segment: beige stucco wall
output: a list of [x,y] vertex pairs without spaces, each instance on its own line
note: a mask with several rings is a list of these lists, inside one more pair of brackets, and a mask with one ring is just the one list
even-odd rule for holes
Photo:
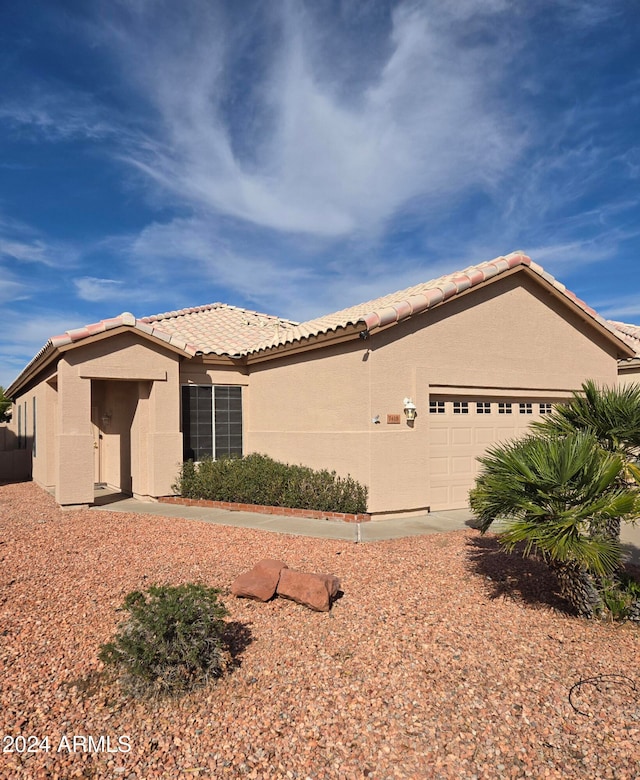
[[626,386],[632,384],[640,384],[640,359],[638,362],[634,361],[627,364],[623,363],[619,366],[618,383],[621,386]]
[[[422,509],[430,505],[428,464],[429,432],[428,400],[430,392],[464,392],[474,395],[512,396],[515,390],[522,395],[564,397],[589,377],[608,383],[616,382],[617,366],[613,347],[562,302],[521,273],[500,280],[431,311],[379,333],[374,332],[370,338],[256,365],[251,372],[246,440],[249,451],[262,451],[286,460],[348,473],[370,486],[369,509],[375,513]],[[412,397],[419,411],[413,428],[408,425],[403,415],[403,398]],[[387,424],[387,414],[401,414],[401,424]],[[379,425],[371,420],[379,415]]]
[[[8,449],[14,450],[13,463],[5,469],[0,466],[0,479],[7,478],[5,474],[11,471],[13,478],[20,479],[32,478],[45,488],[51,488],[55,483],[56,456],[54,443],[55,431],[56,392],[55,387],[55,364],[43,372],[36,382],[15,399],[12,412],[12,419],[7,427]],[[20,437],[21,447],[18,451],[19,418],[21,419],[22,437]]]
[[349,474],[366,484],[370,482],[370,454],[371,364],[368,360],[364,342],[357,340],[252,366],[245,424],[247,452],[264,452],[279,460],[335,470],[342,475]]
[[[182,440],[179,428],[179,357],[173,352],[142,338],[133,332],[127,331],[77,346],[60,357],[57,367],[57,392],[45,402],[55,406],[54,436],[57,455],[54,481],[56,500],[62,505],[76,505],[94,502],[94,483],[98,477],[111,486],[142,496],[157,496],[170,493],[182,454]],[[48,393],[40,382],[37,390]],[[99,461],[95,454],[99,446]]]

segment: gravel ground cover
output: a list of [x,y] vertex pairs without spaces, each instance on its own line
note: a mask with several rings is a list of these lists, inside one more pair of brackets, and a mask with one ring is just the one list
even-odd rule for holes
[[[33,484],[0,485],[0,777],[5,778],[419,778],[640,778],[640,627],[587,622],[569,615],[559,597],[545,595],[553,586],[540,564],[503,555],[492,538],[468,531],[366,544],[320,540],[136,514],[59,510],[51,497]],[[99,645],[111,638],[122,613],[116,612],[128,592],[155,583],[201,582],[227,590],[235,576],[264,557],[281,558],[292,568],[338,575],[344,592],[329,614],[319,614],[280,598],[264,605],[223,595],[236,662],[232,669],[213,685],[176,700],[135,701],[100,674]]]

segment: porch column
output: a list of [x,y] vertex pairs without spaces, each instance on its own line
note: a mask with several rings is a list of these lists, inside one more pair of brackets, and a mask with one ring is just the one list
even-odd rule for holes
[[182,434],[180,430],[180,400],[179,365],[177,361],[166,362],[166,379],[141,383],[138,407],[134,423],[135,433],[132,440],[133,488],[134,496],[145,497],[158,497],[172,494],[171,486],[177,478],[182,459]]
[[56,487],[55,496],[57,503],[61,505],[85,505],[92,504],[94,500],[94,454],[93,449],[94,439],[91,429],[91,380],[79,377],[77,366],[70,365],[63,356],[58,363],[58,424],[56,441],[57,447]]

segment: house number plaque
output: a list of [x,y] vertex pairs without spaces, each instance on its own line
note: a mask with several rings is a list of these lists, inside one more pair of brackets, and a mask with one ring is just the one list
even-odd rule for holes
[[400,424],[401,420],[401,415],[399,414],[387,414],[387,424]]

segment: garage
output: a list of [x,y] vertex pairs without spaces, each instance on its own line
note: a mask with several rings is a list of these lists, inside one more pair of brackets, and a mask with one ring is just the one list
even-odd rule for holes
[[463,508],[468,506],[468,495],[482,466],[477,460],[491,445],[527,434],[531,423],[551,411],[553,404],[561,400],[558,396],[541,396],[538,392],[513,394],[508,397],[485,394],[456,395],[430,394],[428,428],[429,445],[428,449],[430,484],[430,507],[431,511]]

